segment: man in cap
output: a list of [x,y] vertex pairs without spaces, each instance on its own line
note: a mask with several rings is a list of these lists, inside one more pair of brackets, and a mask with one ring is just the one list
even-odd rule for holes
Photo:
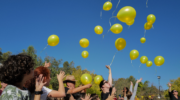
[[69,100],[69,99],[71,95],[70,95],[71,93],[74,97],[76,99],[74,95],[79,92],[83,90],[91,87],[93,85],[89,84],[75,88],[75,85],[76,81],[74,76],[73,75],[69,75],[65,78],[67,79],[62,83],[66,83],[67,87],[65,87],[66,98],[65,96],[64,100]]

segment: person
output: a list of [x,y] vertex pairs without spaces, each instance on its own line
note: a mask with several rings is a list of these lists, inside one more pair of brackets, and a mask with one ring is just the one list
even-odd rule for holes
[[134,88],[134,92],[132,89],[132,81],[131,84],[129,94],[126,94],[127,92],[126,88],[123,92],[124,94],[124,100],[134,100],[136,95],[137,89],[139,82],[143,81],[142,80],[142,78],[138,79],[140,80],[137,80]]
[[66,97],[64,97],[64,100],[69,100],[69,99],[71,95],[70,95],[71,93],[74,98],[75,99],[77,98],[74,96],[75,94],[80,92],[81,91],[91,87],[93,85],[89,84],[75,88],[75,85],[76,81],[73,75],[68,75],[64,81],[63,84],[64,82],[67,86],[66,88],[65,86],[65,91]]
[[106,100],[108,97],[110,93],[111,96],[112,88],[112,75],[110,66],[105,65],[107,66],[105,67],[109,70],[109,74],[108,81],[104,80],[101,81],[99,85],[99,86],[101,90],[99,91],[102,91],[101,96],[101,100]]
[[170,100],[180,100],[180,96],[178,96],[178,94],[177,90],[172,90],[171,92],[171,85],[172,87],[171,83],[168,83],[169,87],[169,92]]
[[[26,83],[25,82],[33,78],[34,76],[34,64],[35,64],[33,60],[30,56],[22,54],[17,54],[19,55],[11,55],[7,60],[3,62],[3,66],[0,69],[0,81],[4,82],[4,83],[8,84],[2,93],[0,97],[0,100],[30,100],[30,95],[29,91],[25,88],[22,86]],[[38,75],[40,76],[36,78],[36,82],[35,87],[36,94],[34,98],[34,100],[40,100],[40,95],[42,92],[42,88],[45,83],[42,82],[44,78],[43,79],[42,75]]]
[[44,82],[46,82],[45,86],[43,86],[42,90],[43,92],[43,93],[40,98],[40,100],[46,100],[48,96],[49,97],[56,98],[65,97],[65,91],[63,83],[63,78],[65,77],[65,73],[62,71],[60,71],[60,74],[57,74],[57,78],[59,83],[59,87],[58,91],[49,89],[50,88],[44,87],[47,86],[49,86],[51,78],[50,77],[50,71],[47,67],[41,66],[37,67],[34,71],[34,78],[26,82],[25,87],[30,91],[32,95],[31,94],[31,98],[34,98],[35,86],[35,80],[34,82],[35,77],[40,76],[38,75],[42,74],[44,78]]
[[100,100],[100,99],[97,94],[91,94],[91,100]]
[[1,82],[1,84],[0,95],[0,97],[2,93],[5,88],[6,88],[7,84],[3,82]]

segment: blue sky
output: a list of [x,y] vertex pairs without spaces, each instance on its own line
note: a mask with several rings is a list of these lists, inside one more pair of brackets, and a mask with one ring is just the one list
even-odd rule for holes
[[[170,79],[177,79],[179,76],[180,64],[180,46],[179,48],[180,41],[179,36],[180,18],[179,20],[180,12],[180,0],[148,0],[148,8],[146,8],[146,0],[122,0],[114,14],[115,15],[123,6],[131,6],[135,8],[137,13],[134,24],[130,27],[116,19],[117,21],[111,20],[112,24],[119,23],[123,25],[123,30],[120,34],[116,34],[109,32],[102,40],[102,36],[94,33],[94,27],[97,25],[101,25],[104,30],[103,34],[106,34],[110,28],[109,19],[112,15],[112,13],[115,9],[118,0],[112,0],[113,6],[110,11],[102,11],[102,20],[100,17],[100,12],[105,1],[107,0],[29,0],[31,1],[23,0],[0,0],[0,46],[4,52],[10,51],[14,54],[20,53],[23,49],[27,49],[28,46],[33,45],[37,51],[37,55],[43,58],[47,55],[52,56],[58,59],[63,59],[63,61],[74,61],[75,66],[81,65],[82,69],[87,69],[90,71],[95,71],[96,74],[102,75],[106,80],[108,77],[108,70],[104,67],[112,62],[111,61],[116,51],[115,44],[114,45],[116,39],[121,37],[125,39],[127,44],[123,50],[118,52],[111,67],[112,69],[112,75],[114,79],[122,78],[126,78],[133,74],[136,79],[142,77],[143,81],[148,80],[155,85],[158,86],[158,82],[157,75],[161,76],[161,84],[164,90],[168,88],[166,84],[168,83]],[[159,55],[163,56],[165,60],[164,66],[156,67],[153,62],[153,67],[147,68],[146,65],[141,65],[139,74],[138,72],[140,63],[140,57],[144,55],[147,56],[150,60],[154,62],[154,58]],[[140,38],[144,36],[144,24],[146,21],[146,17],[150,14],[154,14],[156,17],[156,21],[153,25],[154,29],[146,31],[146,43],[141,45]],[[50,46],[41,53],[40,52],[47,44],[47,38],[53,34],[59,35],[60,43],[54,47],[50,47]],[[135,60],[133,60],[134,67],[132,67],[129,54],[132,49],[137,49],[141,55]],[[85,48],[80,47],[79,42],[80,38],[87,38],[90,43],[89,47]],[[81,58],[81,52],[86,49],[89,53],[89,57],[86,59]],[[155,67],[158,70],[156,75]]]

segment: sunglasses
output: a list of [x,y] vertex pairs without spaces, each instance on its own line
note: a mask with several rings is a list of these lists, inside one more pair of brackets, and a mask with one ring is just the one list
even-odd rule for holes
[[173,92],[177,92],[179,91],[175,91]]
[[104,84],[103,85],[106,83],[109,83],[106,81],[102,83]]

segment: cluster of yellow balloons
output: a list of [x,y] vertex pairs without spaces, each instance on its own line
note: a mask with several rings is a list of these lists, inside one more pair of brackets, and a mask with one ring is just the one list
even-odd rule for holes
[[126,23],[128,25],[132,25],[134,23],[136,15],[136,11],[133,7],[129,6],[124,6],[126,7],[121,8],[117,14],[117,16],[116,17],[122,22]]
[[[87,48],[89,45],[89,40],[85,38],[82,38],[79,42],[80,46],[84,48]],[[83,58],[87,58],[89,55],[88,51],[83,51],[81,54]]]
[[[151,62],[153,61],[148,61],[148,57],[146,56],[141,56],[140,61],[142,64],[146,64],[147,67],[151,67],[153,63]],[[156,58],[155,56],[154,62],[156,66],[160,66],[163,65],[165,60],[164,59],[162,56],[157,56]],[[138,51],[134,49],[135,50],[131,50],[130,53],[130,59],[133,60],[137,59],[139,55],[139,52]]]
[[150,13],[147,17],[147,21],[144,25],[144,29],[147,30],[151,29],[153,25],[153,24],[156,20],[156,19],[155,15],[151,14]]
[[47,43],[48,41],[48,45],[53,46],[54,46],[58,45],[59,41],[59,37],[56,35],[50,35],[48,38]]
[[[87,74],[83,74],[81,77],[81,80],[82,84],[86,85],[91,83],[92,82],[92,78],[91,75],[86,73]],[[94,82],[94,83],[99,85],[102,80],[103,80],[102,76],[98,75],[96,77],[95,75]]]

